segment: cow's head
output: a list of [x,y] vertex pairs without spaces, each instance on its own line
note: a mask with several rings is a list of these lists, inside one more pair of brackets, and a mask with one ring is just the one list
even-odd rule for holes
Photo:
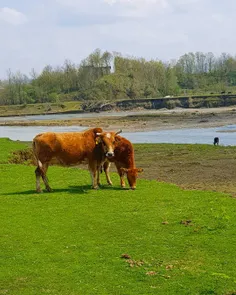
[[102,143],[103,147],[106,157],[110,158],[114,157],[115,141],[115,137],[123,131],[121,130],[117,132],[106,132],[96,133],[97,137],[96,140],[96,144]]
[[127,178],[130,186],[132,190],[136,189],[136,181],[138,176],[138,172],[139,173],[143,172],[143,169],[141,168],[132,168],[128,169],[126,168],[122,168],[120,169],[123,174],[127,174]]

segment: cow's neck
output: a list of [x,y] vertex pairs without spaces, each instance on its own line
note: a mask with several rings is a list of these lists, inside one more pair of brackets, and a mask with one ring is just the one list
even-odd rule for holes
[[126,165],[128,169],[131,169],[135,168],[135,160],[133,155],[127,159],[127,161]]

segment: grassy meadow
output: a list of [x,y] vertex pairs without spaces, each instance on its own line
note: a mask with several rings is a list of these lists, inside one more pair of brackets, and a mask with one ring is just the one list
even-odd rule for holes
[[90,190],[90,176],[88,171],[75,168],[49,167],[48,175],[53,193],[35,194],[35,178],[33,166],[8,164],[12,151],[26,148],[26,144],[0,138],[0,191],[1,205],[0,210],[1,222],[0,226],[1,246],[0,294],[19,295],[51,294],[70,295],[117,295],[142,294],[181,295],[206,294],[229,295],[236,294],[236,221],[236,200],[229,195],[216,192],[182,190],[175,185],[153,180],[139,179],[136,191],[120,188],[118,174],[112,174],[113,187],[106,186],[103,173],[102,178],[103,187],[98,190]]

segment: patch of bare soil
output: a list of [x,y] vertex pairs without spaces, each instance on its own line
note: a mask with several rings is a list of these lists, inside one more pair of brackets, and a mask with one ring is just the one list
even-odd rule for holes
[[[152,145],[152,149],[146,151],[146,155],[137,148],[135,153],[136,157],[137,166],[143,168],[144,172],[139,176],[142,178],[175,184],[184,189],[191,190],[201,190],[214,191],[228,193],[235,197],[236,197],[236,147],[215,147],[213,146],[206,150],[197,149],[194,145],[180,145],[179,149],[174,145]],[[163,146],[169,146],[169,148],[159,148]]]

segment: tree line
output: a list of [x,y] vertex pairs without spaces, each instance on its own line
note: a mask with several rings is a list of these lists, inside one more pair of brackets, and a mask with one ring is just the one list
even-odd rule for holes
[[212,53],[206,53],[198,52],[185,54],[178,59],[167,62],[156,60],[147,60],[143,58],[125,57],[118,53],[102,52],[99,48],[92,53],[78,65],[66,59],[62,66],[53,67],[48,64],[39,75],[33,70],[27,75],[20,72],[13,73],[10,69],[7,73],[7,79],[0,82],[0,105],[57,102],[69,100],[77,100],[86,101],[91,100],[100,101],[143,98],[152,98],[200,93],[217,93],[231,89],[236,85],[236,58],[227,53],[223,53],[217,57]]

